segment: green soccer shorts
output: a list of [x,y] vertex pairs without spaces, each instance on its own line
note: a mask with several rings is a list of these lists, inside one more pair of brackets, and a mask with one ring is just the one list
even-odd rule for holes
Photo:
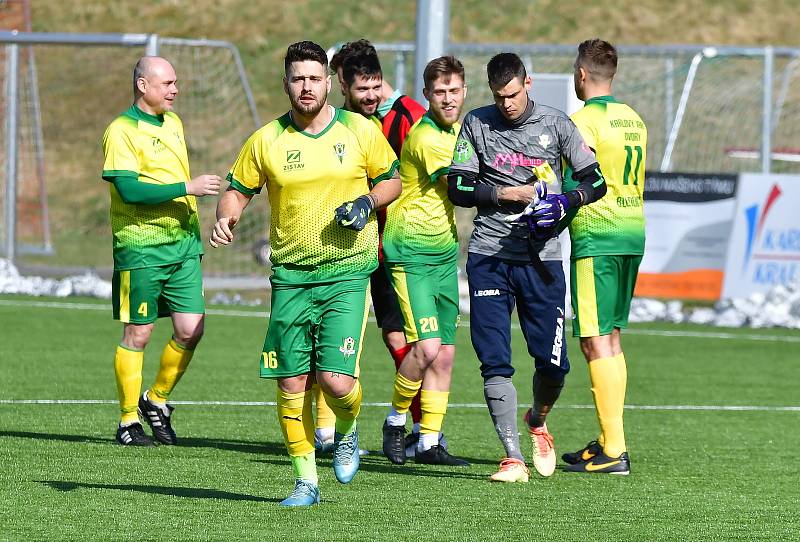
[[184,313],[203,314],[205,310],[200,256],[195,256],[178,263],[167,265],[114,271],[112,281],[112,309],[114,319],[133,324],[146,324],[154,322],[157,318],[169,316],[173,313]]
[[404,331],[407,343],[413,343],[423,339],[440,338],[442,344],[453,345],[455,340],[455,334],[459,318],[459,301],[457,267],[455,261],[443,264],[386,264],[387,269],[397,296],[404,322]]
[[615,328],[627,328],[630,307],[639,267],[642,259],[642,255],[609,255],[582,258],[571,261],[571,299],[574,317],[573,324],[573,337],[596,337],[610,334]]
[[335,283],[306,286],[272,288],[271,315],[260,363],[260,377],[265,378],[280,378],[291,377],[316,371],[325,371],[344,374],[357,378],[359,374],[359,361],[362,348],[362,342],[369,309],[369,278],[347,279]]

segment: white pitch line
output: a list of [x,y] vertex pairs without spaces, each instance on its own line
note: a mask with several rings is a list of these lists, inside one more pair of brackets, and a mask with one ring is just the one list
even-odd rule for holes
[[[626,410],[671,411],[777,411],[800,412],[800,406],[704,405],[625,405]],[[0,399],[0,404],[76,405],[85,404],[118,404],[117,400],[87,399]],[[170,404],[179,405],[204,406],[262,407],[269,406],[276,406],[276,402],[272,401],[171,401]],[[467,409],[486,408],[484,403],[453,403],[448,405],[448,408],[463,408]],[[558,408],[577,409],[593,409],[595,405],[567,404],[558,404]],[[364,402],[361,406],[387,408],[391,403],[377,402]],[[523,405],[518,408],[529,408]]]
[[800,343],[800,337],[790,336],[769,335],[747,334],[740,334],[721,332],[687,331],[653,330],[643,329],[625,329],[622,334],[629,334],[673,337],[694,338],[741,339],[757,341],[795,342]]
[[[750,333],[746,334],[712,331],[680,331],[644,329],[625,329],[623,334],[671,337],[711,339],[765,341],[774,342],[800,343],[800,336],[782,335],[766,335]],[[26,301],[0,300],[0,306],[87,310],[110,311],[111,305],[95,303],[62,302],[50,301]],[[232,317],[269,318],[270,311],[251,311],[220,309],[206,309],[207,314]],[[460,326],[470,328],[469,320],[462,320]],[[511,328],[517,330],[521,329],[519,325],[512,322]],[[375,317],[368,317],[369,322],[375,322]]]

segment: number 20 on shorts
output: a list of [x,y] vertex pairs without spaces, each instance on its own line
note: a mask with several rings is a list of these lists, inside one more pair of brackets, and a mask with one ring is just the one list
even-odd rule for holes
[[422,333],[436,332],[439,328],[438,325],[438,321],[437,317],[433,316],[432,317],[422,318],[419,319],[420,329]]
[[264,368],[271,369],[276,369],[278,366],[277,352],[273,351],[268,352],[262,352],[262,360]]

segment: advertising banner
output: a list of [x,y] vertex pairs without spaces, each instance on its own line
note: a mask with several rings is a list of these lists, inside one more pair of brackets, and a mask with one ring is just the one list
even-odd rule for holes
[[723,297],[746,297],[754,292],[765,292],[778,285],[800,282],[800,175],[741,174],[740,179],[738,201],[734,217],[734,225],[728,248]]
[[733,223],[737,190],[737,175],[713,174],[647,172],[645,190],[646,244],[635,292],[635,296],[707,300],[718,300],[721,294],[727,247]]

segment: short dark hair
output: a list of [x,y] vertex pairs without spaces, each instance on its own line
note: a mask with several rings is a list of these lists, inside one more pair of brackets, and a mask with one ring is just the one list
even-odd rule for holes
[[453,56],[449,55],[431,60],[426,66],[423,73],[424,84],[426,89],[430,89],[434,81],[441,76],[449,76],[448,79],[454,75],[458,75],[464,82],[465,78],[465,71],[462,63]]
[[372,52],[363,51],[358,53],[347,56],[342,65],[343,79],[347,85],[353,84],[356,76],[362,76],[369,79],[382,77],[382,71],[380,62],[376,53]]
[[301,41],[291,44],[287,49],[284,63],[285,65],[285,74],[288,75],[290,66],[293,62],[312,61],[318,62],[327,68],[328,62],[325,50],[319,45],[311,41]]
[[329,67],[332,72],[337,72],[339,68],[343,67],[343,64],[346,58],[355,54],[366,53],[370,53],[377,56],[377,52],[372,44],[367,40],[363,38],[352,42],[345,43],[331,58]]
[[578,54],[575,63],[575,68],[583,67],[589,73],[589,77],[594,80],[607,81],[611,81],[616,73],[618,61],[618,56],[615,47],[608,42],[597,38],[583,41],[578,47]]
[[524,64],[519,56],[514,53],[507,52],[498,54],[491,58],[487,66],[487,71],[488,81],[491,86],[502,87],[506,85],[515,77],[519,78],[523,82],[527,76],[527,73]]

